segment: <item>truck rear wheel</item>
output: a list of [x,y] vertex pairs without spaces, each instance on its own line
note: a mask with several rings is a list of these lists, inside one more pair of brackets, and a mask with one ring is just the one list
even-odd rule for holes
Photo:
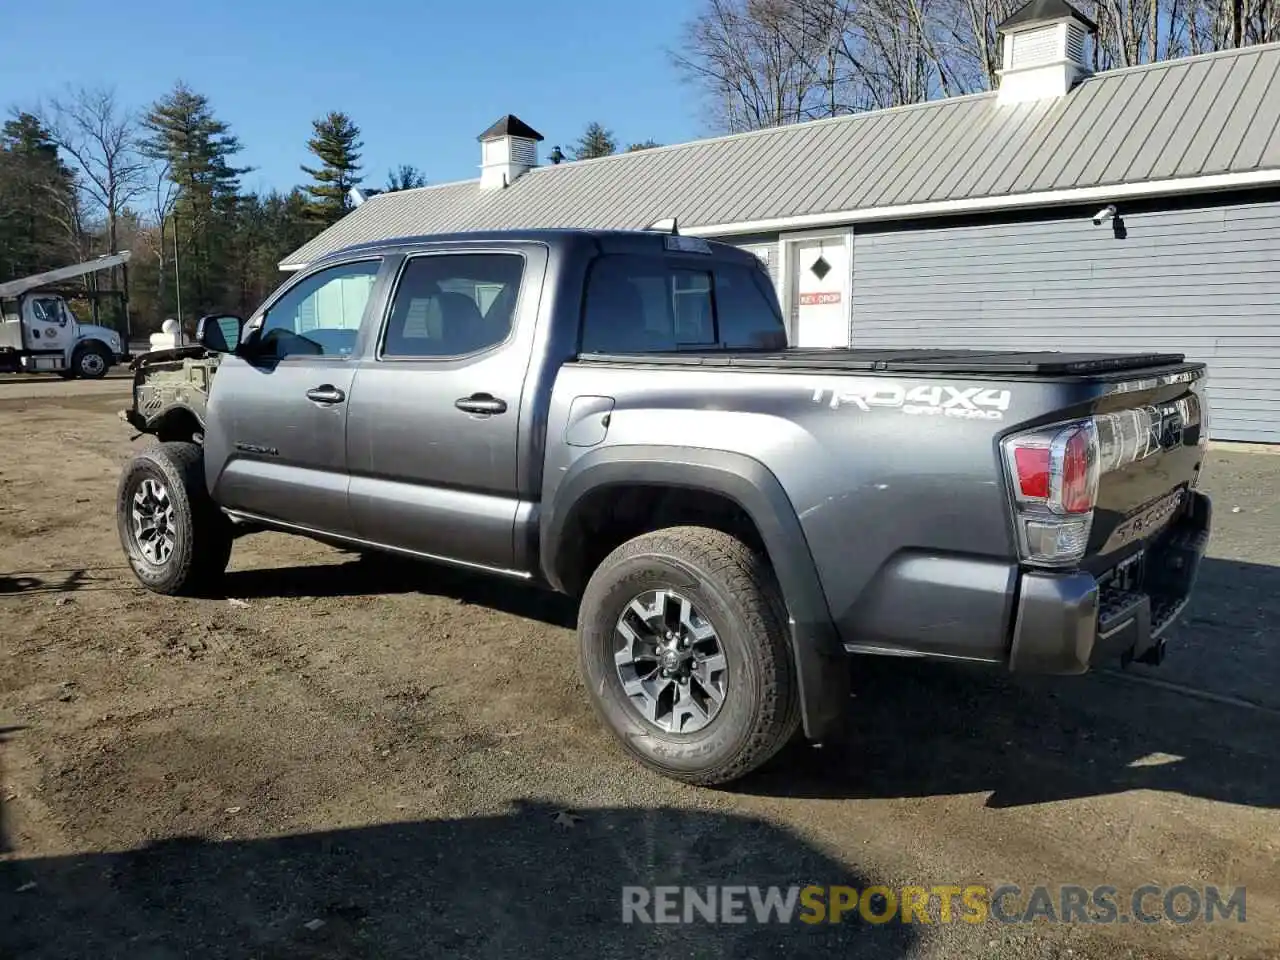
[[197,596],[214,592],[229,562],[233,533],[229,519],[219,511],[206,490],[201,448],[194,443],[168,442],[145,448],[134,455],[125,466],[118,485],[117,506],[118,533],[129,564],[140,583],[148,589],[159,594]]
[[595,709],[626,749],[647,766],[671,778],[707,786],[730,782],[763,765],[791,738],[799,726],[799,699],[791,650],[780,601],[766,561],[740,541],[720,531],[698,527],[673,527],[642,535],[619,546],[597,567],[584,592],[578,622],[582,674]]
[[87,379],[99,379],[105,376],[111,364],[111,357],[107,350],[101,344],[94,342],[88,342],[77,347],[73,354],[71,366],[74,376]]

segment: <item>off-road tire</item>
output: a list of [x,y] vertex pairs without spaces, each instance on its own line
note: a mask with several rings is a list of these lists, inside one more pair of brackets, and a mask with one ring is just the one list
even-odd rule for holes
[[[767,762],[792,738],[800,723],[798,687],[783,605],[767,561],[733,536],[709,528],[688,526],[666,528],[637,537],[616,548],[594,571],[583,594],[578,621],[581,672],[595,710],[625,748],[643,764],[667,777],[704,786],[722,785],[739,778]],[[685,595],[714,627],[728,663],[728,683],[724,704],[705,727],[691,734],[668,733],[641,717],[625,694],[615,664],[615,626],[626,605],[639,594],[664,587]]]
[[[231,522],[216,506],[207,493],[201,447],[189,442],[166,442],[144,448],[136,453],[125,465],[119,481],[117,495],[117,523],[120,540],[131,569],[143,587],[160,594],[188,596],[207,596],[217,592],[229,561],[234,536]],[[173,507],[175,537],[172,552],[162,564],[151,563],[142,553],[133,534],[132,512],[135,493],[147,477],[156,479],[165,487]]]
[[[112,358],[109,352],[100,344],[96,342],[88,342],[77,347],[73,353],[71,364],[71,370],[74,377],[86,379],[100,379],[105,377],[111,365]],[[82,362],[87,355],[92,355],[101,359],[101,365],[88,372],[82,369]]]

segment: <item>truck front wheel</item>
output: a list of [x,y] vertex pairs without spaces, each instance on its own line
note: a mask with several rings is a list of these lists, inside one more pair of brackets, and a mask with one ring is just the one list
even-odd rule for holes
[[99,379],[105,376],[111,364],[111,357],[108,351],[100,344],[93,341],[79,345],[74,351],[70,368],[74,376],[87,379]]
[[639,536],[619,546],[597,567],[583,594],[578,623],[582,675],[597,712],[627,750],[647,766],[671,778],[702,785],[723,784],[740,777],[768,761],[795,733],[799,724],[798,690],[782,605],[765,560],[740,541],[720,531],[699,527],[672,527]]
[[201,448],[194,443],[168,442],[140,450],[126,463],[118,485],[117,506],[118,533],[128,561],[140,584],[159,594],[197,596],[210,594],[220,581],[229,560],[234,533],[228,518],[219,511],[206,490]]

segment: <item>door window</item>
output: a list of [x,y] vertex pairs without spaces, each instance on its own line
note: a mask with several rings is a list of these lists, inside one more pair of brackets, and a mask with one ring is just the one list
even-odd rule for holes
[[65,325],[66,321],[62,311],[62,301],[56,298],[37,298],[32,301],[32,310],[35,320],[42,323],[55,324],[60,326]]
[[377,259],[335,266],[309,276],[284,293],[268,310],[262,323],[259,341],[262,355],[276,359],[294,355],[347,357],[353,352],[364,312],[380,265]]
[[406,264],[394,294],[381,354],[384,358],[437,358],[461,356],[485,350],[503,342],[510,335],[524,264],[523,257],[516,254],[434,254],[412,258]]

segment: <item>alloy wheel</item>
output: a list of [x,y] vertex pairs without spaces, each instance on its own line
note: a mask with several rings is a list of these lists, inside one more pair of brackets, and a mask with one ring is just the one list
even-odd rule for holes
[[173,504],[165,485],[159,480],[148,477],[141,482],[133,497],[131,514],[133,538],[139,550],[147,561],[157,566],[164,565],[172,554],[176,544],[175,516]]
[[720,640],[712,624],[704,618],[689,599],[670,589],[659,589],[640,594],[628,603],[615,624],[615,666],[624,690],[632,705],[647,722],[670,734],[690,734],[701,730],[714,719],[724,703],[728,690],[728,666]]

